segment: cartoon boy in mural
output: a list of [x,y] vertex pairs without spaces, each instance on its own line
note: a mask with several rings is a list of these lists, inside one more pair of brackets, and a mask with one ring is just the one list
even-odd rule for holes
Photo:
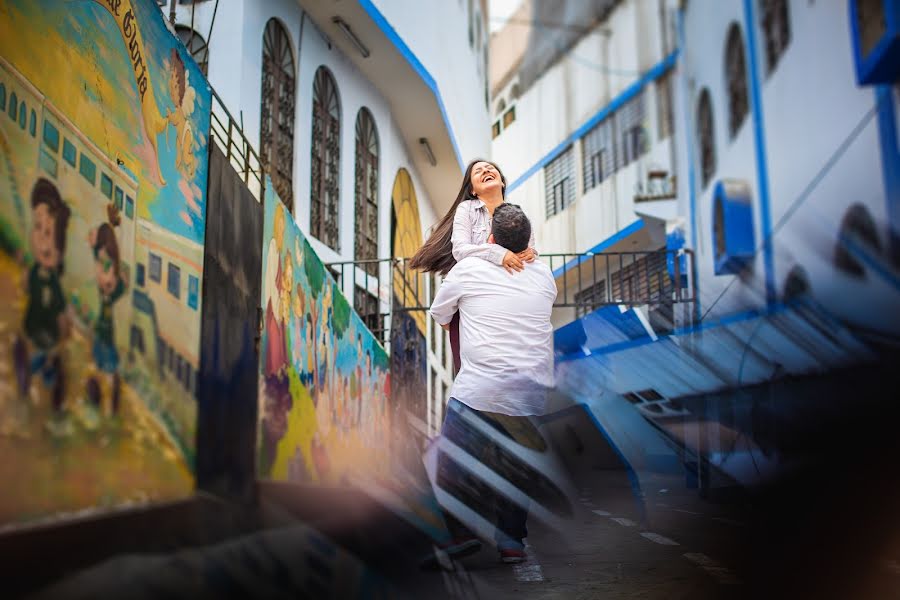
[[[113,306],[124,294],[127,288],[127,283],[122,273],[119,247],[114,228],[118,226],[121,218],[117,207],[110,203],[107,207],[108,221],[90,231],[88,240],[93,253],[95,268],[95,275],[99,296],[99,309],[93,328],[92,358],[100,375],[89,377],[86,386],[89,401],[96,407],[103,405],[103,413],[108,416],[118,414],[121,394],[121,380],[118,372],[119,357],[115,344],[113,313]],[[103,404],[103,399],[108,396],[111,404]],[[108,395],[102,392],[104,387],[108,390]],[[88,310],[86,304],[84,310]]]
[[[175,127],[176,133],[176,146],[175,165],[184,178],[191,182],[194,178],[197,167],[197,160],[194,153],[196,147],[191,124],[191,115],[194,109],[196,92],[189,82],[189,73],[186,69],[183,60],[176,49],[172,47],[168,62],[169,70],[168,89],[175,105],[175,109],[166,113],[167,124]],[[166,141],[168,146],[168,127],[166,127]]]
[[34,262],[24,280],[28,299],[23,322],[24,338],[18,336],[14,343],[14,352],[17,380],[20,395],[24,400],[30,388],[31,375],[40,372],[45,385],[52,390],[52,403],[55,415],[60,416],[63,410],[64,388],[64,375],[62,369],[61,344],[68,333],[70,321],[66,313],[67,303],[60,281],[64,266],[63,262],[66,246],[68,224],[71,214],[69,207],[64,203],[56,186],[47,179],[41,178],[34,185],[31,196],[32,216],[32,227],[29,238],[30,248]]

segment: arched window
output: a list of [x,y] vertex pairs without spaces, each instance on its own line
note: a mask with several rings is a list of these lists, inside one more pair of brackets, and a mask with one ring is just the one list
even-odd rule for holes
[[511,101],[514,101],[518,99],[520,95],[520,87],[518,83],[516,83],[511,87],[510,96]]
[[767,74],[771,73],[775,68],[781,56],[789,45],[791,36],[791,29],[788,4],[787,0],[761,0],[760,19],[765,41],[765,51],[767,70]]
[[473,15],[473,0],[468,0],[468,8],[467,12],[468,18],[468,35],[469,43],[470,47],[474,47],[474,38]]
[[[379,146],[377,130],[374,120],[368,109],[361,108],[356,119],[355,142],[355,246],[356,260],[370,260],[378,258],[378,196],[379,174],[378,168]],[[365,264],[365,270],[376,277],[378,272],[376,263]]]
[[274,190],[290,211],[293,207],[293,194],[292,179],[293,167],[295,71],[294,58],[287,31],[276,19],[270,19],[266,25],[263,42],[263,66],[261,103],[260,158],[263,166],[272,179]]
[[862,277],[865,273],[864,267],[857,256],[860,252],[867,252],[880,253],[882,249],[874,219],[867,208],[861,204],[854,204],[846,213],[842,220],[834,254],[834,263],[837,268],[851,275]]
[[785,302],[790,302],[808,295],[810,291],[809,277],[805,269],[798,265],[790,270],[784,284],[783,298]]
[[727,39],[725,54],[725,73],[727,82],[729,117],[729,134],[733,140],[744,121],[748,112],[748,97],[746,69],[743,40],[739,26],[734,22],[730,28]]
[[9,105],[8,112],[9,117],[14,121],[17,119],[18,113],[18,98],[14,90],[10,95]]
[[497,104],[495,112],[495,115],[498,116],[502,115],[502,114],[506,108],[506,102],[502,99],[500,99],[500,100]]
[[327,67],[321,66],[315,73],[313,92],[313,111],[311,169],[311,227],[312,235],[336,251],[340,252],[339,222],[340,122],[340,102],[337,88],[333,77]]
[[20,128],[24,130],[26,128],[27,116],[27,111],[25,102],[21,100],[19,108],[19,120],[18,120]]
[[4,111],[6,108],[6,91],[5,84],[0,83],[0,111]]
[[477,49],[480,50],[482,46],[483,41],[482,36],[482,27],[481,16],[480,11],[476,11],[474,16],[475,24],[475,44]]
[[32,109],[30,115],[29,128],[29,132],[32,137],[36,137],[36,130],[37,120],[36,113],[34,109]]
[[199,67],[201,71],[204,75],[208,75],[208,70],[209,50],[206,42],[199,33],[187,26],[178,24],[175,29],[177,35]]
[[714,126],[711,100],[708,89],[704,88],[701,92],[698,102],[696,119],[697,125],[697,135],[700,152],[701,180],[704,189],[711,179],[716,169],[716,160]]

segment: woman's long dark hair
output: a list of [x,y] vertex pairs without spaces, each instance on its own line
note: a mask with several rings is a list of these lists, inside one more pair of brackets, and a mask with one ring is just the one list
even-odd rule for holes
[[502,192],[505,200],[507,181],[501,170],[495,163],[482,159],[475,159],[470,162],[466,168],[461,187],[455,201],[450,209],[434,228],[432,233],[422,246],[415,254],[410,261],[409,266],[414,269],[446,275],[457,262],[452,253],[452,231],[455,214],[460,203],[467,200],[477,199],[472,187],[471,175],[474,165],[480,162],[486,162],[498,170],[503,187]]

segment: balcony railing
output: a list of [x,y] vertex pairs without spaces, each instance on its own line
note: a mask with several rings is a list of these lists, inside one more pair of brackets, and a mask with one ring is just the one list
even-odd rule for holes
[[264,171],[258,154],[244,134],[242,124],[236,121],[227,109],[218,94],[213,89],[212,94],[211,121],[211,131],[210,139],[217,143],[233,167],[256,198],[263,201],[265,182]]
[[[650,251],[550,254],[540,255],[539,259],[549,266],[557,283],[558,295],[553,308],[574,309],[577,317],[605,306],[622,305],[672,308],[675,304],[694,302],[697,296],[692,274],[694,255],[689,249]],[[352,297],[354,308],[371,330],[387,345],[390,335],[390,317],[392,312],[411,312],[428,310],[438,286],[431,277],[409,268],[409,259],[387,258],[331,263],[327,265],[348,297]]]

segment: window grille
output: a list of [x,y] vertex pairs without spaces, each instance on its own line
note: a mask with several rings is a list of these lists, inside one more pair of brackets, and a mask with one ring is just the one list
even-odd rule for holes
[[339,216],[340,118],[340,103],[334,78],[326,67],[322,66],[316,71],[313,90],[313,115],[311,163],[311,225],[312,235],[339,253],[340,249],[338,220]]
[[261,128],[260,159],[264,168],[271,178],[274,190],[290,211],[293,207],[293,188],[292,184],[295,104],[295,76],[294,57],[291,48],[288,33],[276,19],[270,19],[266,26],[263,42],[263,66],[261,105]]
[[612,128],[612,120],[604,119],[585,135],[582,141],[582,158],[584,189],[585,192],[595,187],[611,175],[615,169],[614,148]]
[[201,71],[204,75],[208,75],[209,50],[206,41],[199,33],[187,26],[178,24],[175,29],[177,35],[199,67]]
[[580,291],[575,294],[576,310],[576,317],[580,318],[592,312],[607,302],[606,293],[606,281],[602,280]]
[[[356,260],[372,260],[378,258],[378,184],[379,176],[378,167],[379,145],[377,130],[373,117],[367,109],[363,108],[358,113],[356,124],[355,189],[355,240]],[[362,263],[362,268],[373,276],[378,277],[378,263]]]
[[546,216],[548,218],[559,213],[572,203],[575,199],[574,164],[574,154],[571,146],[544,167]]
[[734,138],[746,118],[748,111],[748,97],[746,67],[743,40],[739,26],[735,23],[731,26],[726,43],[725,70],[728,89],[729,115],[729,135]]
[[701,181],[704,188],[708,185],[716,169],[716,157],[714,133],[714,124],[711,101],[709,92],[705,87],[701,92],[698,102],[697,111],[697,134],[700,151]]
[[616,157],[618,162],[617,168],[625,167],[649,150],[644,124],[645,118],[645,106],[643,92],[631,99],[618,109],[614,115],[616,132],[619,137],[619,147]]
[[787,0],[761,0],[760,19],[764,37],[767,70],[767,74],[773,72],[791,40],[791,29],[788,4]]
[[503,116],[503,125],[504,129],[506,128],[514,122],[516,118],[515,106],[512,106],[507,110]]
[[659,78],[656,83],[657,95],[658,119],[659,139],[663,140],[671,136],[674,131],[673,83],[672,73],[669,72]]
[[357,285],[354,291],[354,308],[367,328],[379,338],[383,328],[381,321],[380,306],[378,298]]

